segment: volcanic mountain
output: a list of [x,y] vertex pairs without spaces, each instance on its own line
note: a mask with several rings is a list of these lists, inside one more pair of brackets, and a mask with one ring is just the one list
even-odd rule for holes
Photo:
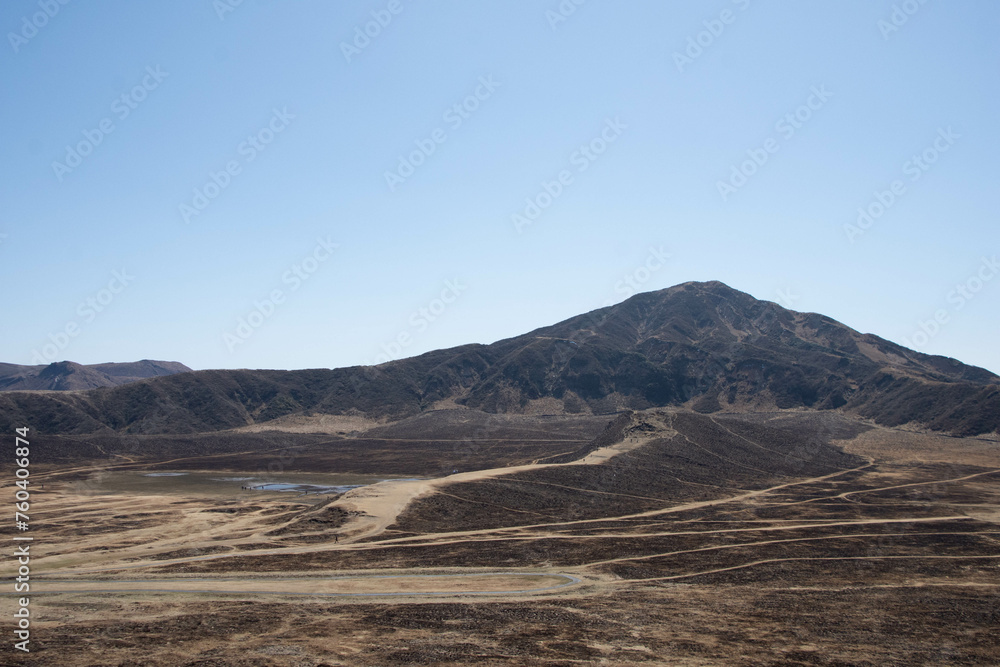
[[35,365],[31,366],[0,363],[0,391],[39,390],[55,390],[60,391],[81,390],[122,385],[144,379],[192,371],[186,365],[177,362],[146,360],[136,362],[83,365],[69,361],[63,361],[45,365]]
[[862,334],[826,316],[788,310],[713,281],[683,284],[665,290],[639,294],[623,302],[490,345],[471,344],[369,367],[291,371],[210,370],[146,379],[121,386],[68,394],[7,392],[0,394],[0,429],[27,423],[51,434],[188,434],[220,431],[289,417],[314,418],[331,415],[397,419],[441,408],[470,408],[489,413],[576,413],[609,414],[624,410],[683,405],[701,413],[785,409],[837,410],[891,426],[907,424],[965,436],[1000,430],[1000,376],[949,358],[918,353],[870,334]]

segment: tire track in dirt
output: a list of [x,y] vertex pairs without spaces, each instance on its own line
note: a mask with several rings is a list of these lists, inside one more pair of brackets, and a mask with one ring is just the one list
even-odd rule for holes
[[676,580],[753,567],[758,565],[781,562],[808,561],[875,560],[902,559],[951,560],[957,560],[996,559],[1000,558],[1000,554],[995,555],[905,555],[871,556],[821,557],[797,557],[766,559],[702,572],[651,578],[622,580],[623,582],[632,583]]
[[783,505],[792,505],[803,504],[840,498],[847,500],[848,496],[873,493],[889,490],[919,486],[939,484],[948,484],[963,481],[981,476],[1000,473],[1000,469],[996,469],[977,473],[961,477],[939,480],[932,480],[921,482],[916,482],[869,489],[865,489],[845,492],[838,494],[787,503]]
[[[269,579],[251,578],[201,578],[122,580],[97,580],[37,578],[38,587],[31,592],[35,595],[88,594],[184,593],[189,594],[307,596],[312,597],[388,597],[526,595],[555,591],[581,583],[581,579],[571,574],[542,572],[505,572],[489,571],[460,574],[418,574],[368,575]],[[321,592],[316,588],[323,584],[342,584],[346,582],[367,582],[381,584],[388,580],[456,579],[487,579],[492,578],[515,578],[564,579],[564,583],[528,589],[471,590],[462,588],[459,580],[454,590],[410,590],[354,592]],[[261,584],[280,581],[301,584],[298,590],[248,590],[246,585]],[[150,588],[122,586],[128,584],[147,584],[158,584]],[[64,585],[64,590],[47,590],[50,585],[55,586]],[[231,583],[235,586],[231,589],[224,586]]]
[[[800,538],[793,538],[734,544],[719,545],[639,556],[629,557],[623,557],[588,563],[587,567],[623,562],[640,561],[686,554],[751,547],[755,547],[778,544],[830,540],[862,538],[876,538],[885,537],[885,533],[869,533],[865,534],[834,535]],[[993,535],[1000,534],[994,531],[976,533],[936,532],[928,532],[922,533],[916,532],[899,534],[899,537],[913,536],[953,535]]]

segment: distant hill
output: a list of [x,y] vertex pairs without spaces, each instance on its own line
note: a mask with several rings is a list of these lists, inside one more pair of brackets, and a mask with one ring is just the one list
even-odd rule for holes
[[290,371],[214,370],[157,377],[121,386],[68,394],[0,393],[0,430],[25,423],[50,433],[74,434],[93,433],[178,434],[211,432],[265,422],[289,415],[333,414],[401,418],[437,408],[462,406],[494,413],[604,413],[663,406],[686,406],[703,413],[796,408],[843,411],[893,426],[907,424],[964,435],[1000,431],[1000,376],[949,358],[915,352],[870,334],[862,334],[824,315],[791,311],[715,282],[687,283],[664,290],[636,295],[624,302],[489,345],[465,345],[371,367]]
[[84,365],[68,361],[57,362],[47,365],[34,365],[30,366],[0,363],[0,391],[45,390],[65,391],[89,389],[122,385],[144,379],[192,371],[182,363],[150,360],[143,360],[137,362]]

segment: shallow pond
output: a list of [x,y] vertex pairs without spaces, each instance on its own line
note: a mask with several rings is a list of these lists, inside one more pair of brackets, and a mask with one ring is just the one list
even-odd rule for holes
[[120,493],[155,495],[165,494],[206,495],[224,495],[278,492],[298,494],[338,494],[354,488],[392,479],[405,479],[397,477],[370,475],[323,473],[296,473],[262,474],[230,472],[114,471],[110,471],[90,478],[85,484],[87,489],[95,494]]

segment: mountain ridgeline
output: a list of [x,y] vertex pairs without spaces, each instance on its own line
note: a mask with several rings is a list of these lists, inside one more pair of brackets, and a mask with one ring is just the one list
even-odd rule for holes
[[68,361],[57,362],[46,365],[34,365],[30,366],[0,363],[0,391],[46,390],[53,391],[70,391],[122,385],[144,379],[192,371],[186,365],[176,362],[143,360],[138,362],[122,363],[108,363],[84,365]]
[[715,282],[687,283],[663,290],[636,295],[625,301],[523,335],[487,345],[471,344],[370,367],[292,371],[215,370],[176,374],[82,392],[64,393],[0,392],[0,428],[26,424],[50,434],[179,434],[213,432],[260,423],[291,415],[347,415],[400,418],[437,408],[462,406],[492,413],[605,413],[665,406],[686,406],[699,412],[801,408],[844,411],[890,426],[911,424],[964,436],[1000,431],[1000,376],[949,358],[915,352],[870,334],[862,334],[823,315],[791,311]]

